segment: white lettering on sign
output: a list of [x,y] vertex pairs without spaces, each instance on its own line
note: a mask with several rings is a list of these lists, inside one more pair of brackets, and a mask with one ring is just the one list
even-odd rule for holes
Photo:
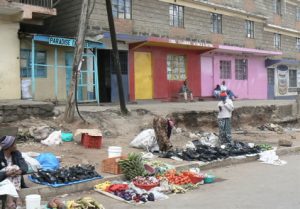
[[169,43],[179,44],[186,45],[197,46],[201,46],[212,47],[212,45],[207,43],[205,43],[207,42],[202,40],[198,42],[189,41],[185,40],[181,40],[169,39]]
[[60,38],[56,37],[50,37],[49,40],[49,44],[54,45],[69,46],[74,47],[75,45],[75,39]]

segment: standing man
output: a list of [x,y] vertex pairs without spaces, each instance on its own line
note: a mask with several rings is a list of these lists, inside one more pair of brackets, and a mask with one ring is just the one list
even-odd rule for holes
[[224,91],[220,93],[220,97],[221,101],[218,104],[219,111],[218,116],[219,135],[219,139],[221,144],[231,144],[233,143],[232,139],[231,130],[231,122],[232,112],[234,109],[233,103],[231,99],[228,98],[226,92],[225,93]]

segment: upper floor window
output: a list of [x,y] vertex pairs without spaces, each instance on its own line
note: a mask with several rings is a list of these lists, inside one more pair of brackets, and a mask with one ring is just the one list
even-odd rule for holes
[[182,6],[171,4],[169,8],[170,24],[171,26],[180,27],[184,27],[184,7]]
[[289,72],[289,87],[297,87],[297,70],[290,69]]
[[274,34],[274,47],[277,49],[281,49],[281,34]]
[[299,53],[300,51],[300,38],[296,38],[296,47],[298,51]]
[[274,11],[277,15],[281,15],[282,13],[282,0],[273,0],[273,3]]
[[186,67],[185,56],[181,55],[168,55],[167,58],[167,79],[170,80],[185,80],[186,78]]
[[222,16],[221,14],[211,13],[211,18],[212,28],[212,32],[221,34],[222,32]]
[[296,10],[296,20],[299,21],[300,21],[300,7],[297,7]]
[[127,19],[131,19],[131,4],[131,0],[112,0],[112,6],[113,16],[116,18]]
[[248,78],[248,63],[247,59],[236,59],[235,62],[235,76],[236,80],[247,80]]
[[231,79],[231,61],[229,61],[221,60],[220,63],[220,79]]
[[252,21],[246,20],[245,25],[246,33],[246,37],[249,38],[254,38],[254,22]]
[[[47,78],[47,66],[46,68],[47,60],[47,56],[46,51],[36,51],[35,56],[35,64],[34,62],[35,70],[35,77],[38,78]],[[31,50],[27,49],[21,49],[20,57],[21,77],[31,77],[32,75],[32,68],[31,70],[32,65]]]

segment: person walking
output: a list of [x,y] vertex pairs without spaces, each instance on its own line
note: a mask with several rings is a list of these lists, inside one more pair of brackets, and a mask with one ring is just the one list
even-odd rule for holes
[[218,104],[219,111],[218,116],[219,136],[219,140],[221,144],[231,144],[233,143],[232,139],[231,130],[231,121],[232,113],[234,109],[234,106],[232,100],[228,98],[227,93],[223,91],[223,92],[220,93],[220,97],[221,101]]

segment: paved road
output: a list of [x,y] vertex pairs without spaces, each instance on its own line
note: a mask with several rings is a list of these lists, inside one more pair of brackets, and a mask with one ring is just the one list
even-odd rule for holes
[[[183,103],[185,102],[166,102],[154,101],[144,101],[137,104],[128,104],[127,107],[129,110],[140,109],[138,108],[146,109],[154,113],[164,114],[166,115],[169,113],[177,111],[192,111],[190,110],[199,111],[209,111],[216,110],[217,101],[202,101]],[[256,106],[267,106],[274,105],[278,106],[285,105],[296,104],[295,100],[238,100],[234,102],[235,107]],[[111,105],[97,106],[79,106],[79,111],[87,111],[91,112],[104,111],[108,109],[112,109],[119,110],[119,105],[115,105],[109,104]],[[63,112],[65,107],[66,106],[57,106],[55,108]]]
[[132,208],[151,209],[296,209],[300,208],[300,199],[299,195],[300,189],[300,177],[299,179],[300,168],[299,163],[300,155],[281,157],[289,163],[284,166],[275,166],[263,164],[256,162],[244,164],[213,170],[216,175],[225,180],[209,185],[204,185],[197,190],[191,191],[185,194],[171,195],[168,200],[160,201],[143,205],[137,207],[116,201],[98,194],[90,194],[100,201],[104,205],[106,209],[128,209]]

